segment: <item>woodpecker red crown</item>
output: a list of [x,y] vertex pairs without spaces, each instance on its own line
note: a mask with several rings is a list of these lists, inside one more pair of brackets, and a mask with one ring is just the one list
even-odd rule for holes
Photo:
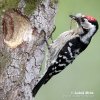
[[90,21],[95,22],[96,20],[94,17],[90,16],[84,16]]

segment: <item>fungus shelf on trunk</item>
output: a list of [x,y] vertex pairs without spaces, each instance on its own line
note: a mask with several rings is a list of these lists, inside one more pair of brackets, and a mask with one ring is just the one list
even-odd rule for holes
[[4,42],[11,48],[15,48],[20,45],[24,42],[29,42],[31,41],[33,37],[32,33],[33,31],[30,21],[27,16],[23,15],[22,14],[20,11],[12,9],[11,9],[7,11],[6,11],[4,15],[2,23],[3,25],[4,40]]

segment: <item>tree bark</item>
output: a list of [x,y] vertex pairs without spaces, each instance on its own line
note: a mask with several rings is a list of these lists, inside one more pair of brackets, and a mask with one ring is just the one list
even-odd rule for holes
[[[38,0],[33,0],[35,5],[36,6],[32,11],[32,7],[30,13],[28,16],[29,21],[27,21],[27,18],[25,19],[26,12],[25,11],[25,7],[27,6],[27,2],[32,2],[33,4],[32,0],[20,0],[18,4],[18,10],[19,8],[21,12],[19,13],[18,11],[18,17],[15,13],[17,13],[16,10],[11,16],[12,12],[9,13],[7,12],[14,20],[15,16],[16,15],[16,18],[23,18],[23,21],[20,23],[22,23],[25,21],[26,21],[27,22],[23,25],[24,27],[22,31],[24,31],[22,33],[20,31],[19,33],[17,32],[20,27],[18,22],[16,21],[13,22],[15,22],[14,25],[12,27],[7,21],[11,18],[7,17],[7,19],[0,19],[0,23],[1,25],[1,21],[4,20],[3,27],[6,27],[2,33],[2,26],[0,28],[0,100],[33,100],[31,92],[34,86],[36,85],[39,78],[39,75],[44,58],[46,53],[45,48],[45,40],[43,32],[47,33],[46,34],[47,39],[50,37],[54,27],[55,22],[54,21],[55,16],[57,9],[57,0]],[[23,35],[26,31],[26,29],[28,26],[29,28],[31,24],[33,30],[31,35],[32,37],[31,41],[25,41],[26,37],[29,36],[28,31],[25,36],[26,36],[25,39],[23,39]],[[16,37],[17,37],[24,40],[15,46],[10,47],[12,44],[11,40],[13,43],[17,43],[18,42]],[[15,27],[14,28],[15,31],[11,30],[12,31],[8,32],[7,29],[9,30],[8,26],[11,28]],[[7,31],[5,35],[3,32]],[[8,45],[9,40],[11,43]],[[38,2],[39,1],[39,3],[36,3],[34,2]],[[19,35],[21,37],[19,37],[17,36]],[[15,25],[16,22],[17,25]],[[24,25],[29,25],[27,26]],[[23,15],[24,13],[24,17]],[[25,27],[25,31],[24,29]],[[11,34],[12,32],[12,36]]]

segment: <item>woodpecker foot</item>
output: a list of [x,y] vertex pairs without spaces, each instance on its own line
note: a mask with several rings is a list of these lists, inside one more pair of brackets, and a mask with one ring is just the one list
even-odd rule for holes
[[53,30],[51,33],[50,38],[52,42],[53,43],[54,43],[53,38],[52,36],[56,29],[56,28],[55,24]]

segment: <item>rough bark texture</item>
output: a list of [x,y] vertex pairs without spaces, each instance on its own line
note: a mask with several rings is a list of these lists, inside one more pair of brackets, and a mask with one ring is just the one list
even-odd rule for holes
[[[57,7],[57,0],[39,0],[42,1],[37,4],[35,9],[30,13],[29,18],[31,22],[33,28],[36,27],[37,29],[35,33],[36,35],[36,39],[35,41],[27,42],[29,43],[24,42],[19,46],[15,48],[11,48],[6,44],[4,42],[4,35],[0,28],[0,100],[33,100],[31,92],[34,86],[37,82],[39,78],[39,73],[44,59],[45,53],[45,47],[44,34],[42,34],[42,30],[44,30],[46,33],[48,38],[50,36],[52,31],[54,27],[54,18],[56,13]],[[22,13],[25,13],[24,10],[27,4],[26,3],[24,0],[20,0],[20,1],[18,4],[18,6]],[[36,0],[34,0],[35,3]]]

